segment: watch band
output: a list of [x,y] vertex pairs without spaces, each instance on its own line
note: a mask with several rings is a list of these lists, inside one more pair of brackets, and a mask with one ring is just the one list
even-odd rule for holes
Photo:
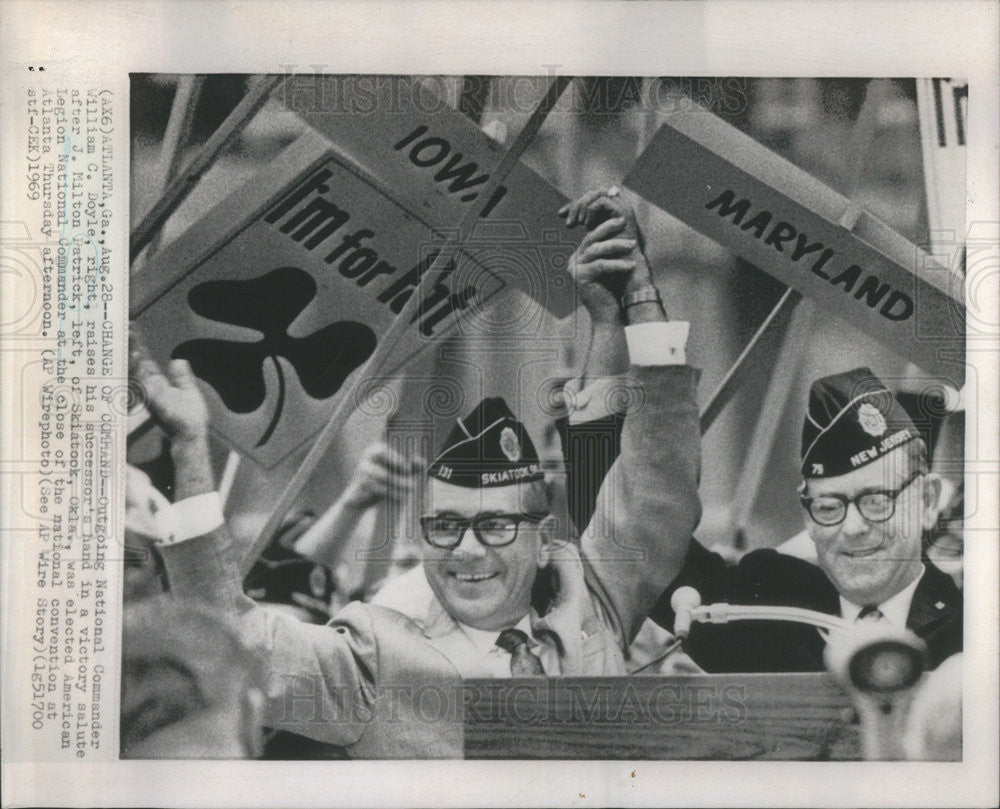
[[662,308],[663,303],[658,289],[652,285],[647,285],[625,295],[620,300],[621,307],[625,309],[631,306],[649,302],[657,302]]

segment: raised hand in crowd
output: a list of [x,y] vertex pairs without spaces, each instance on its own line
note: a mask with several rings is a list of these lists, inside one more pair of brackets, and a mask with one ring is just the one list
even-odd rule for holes
[[142,387],[150,411],[159,424],[173,441],[193,441],[207,438],[209,418],[207,405],[197,386],[193,372],[186,360],[173,360],[167,365],[166,375],[150,356],[141,339],[133,332],[130,348],[129,361],[130,374]]
[[188,362],[184,360],[174,360],[168,363],[166,374],[150,356],[138,334],[132,331],[129,360],[130,376],[141,386],[147,407],[155,420],[163,429],[171,441],[171,454],[175,469],[175,500],[215,491],[208,446],[209,413],[207,405]]
[[335,564],[345,538],[353,534],[357,529],[364,512],[382,502],[396,502],[412,493],[421,482],[426,463],[424,459],[417,456],[407,457],[380,441],[367,446],[349,484],[319,519],[296,540],[294,547],[296,552],[313,560],[331,566]]
[[367,508],[377,504],[385,499],[398,500],[413,492],[426,465],[425,460],[417,456],[407,457],[384,442],[380,441],[368,446],[364,451],[350,483],[341,496],[348,505],[361,509]]

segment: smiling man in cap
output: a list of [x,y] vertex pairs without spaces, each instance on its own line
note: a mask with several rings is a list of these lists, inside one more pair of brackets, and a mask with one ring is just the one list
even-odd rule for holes
[[435,597],[422,618],[372,604],[350,603],[325,627],[307,625],[258,608],[240,589],[238,554],[214,500],[205,406],[187,364],[173,363],[165,377],[150,359],[137,363],[137,375],[148,394],[150,410],[171,436],[178,498],[207,516],[200,535],[160,547],[173,595],[205,602],[241,616],[245,633],[270,663],[265,708],[267,724],[341,746],[353,757],[457,757],[463,754],[460,683],[467,677],[625,674],[623,654],[655,600],[682,568],[686,544],[700,516],[697,484],[700,462],[700,442],[694,393],[698,374],[685,363],[686,323],[669,323],[642,252],[632,211],[611,193],[590,195],[568,209],[567,223],[581,222],[589,228],[569,267],[595,328],[624,329],[632,364],[629,376],[634,395],[625,416],[620,455],[600,490],[593,520],[582,533],[579,549],[567,540],[566,529],[549,512],[549,494],[531,437],[502,399],[486,398],[458,423],[428,470],[423,529],[425,571]]
[[[719,602],[800,607],[840,616],[848,621],[878,621],[913,631],[926,642],[932,668],[962,648],[962,598],[952,580],[922,556],[922,538],[936,521],[940,479],[929,471],[926,446],[912,421],[889,389],[866,367],[820,379],[812,385],[802,433],[800,501],[807,530],[817,549],[817,566],[768,548],[747,554],[733,567],[692,540],[683,572],[654,609],[652,617],[663,626],[672,627],[674,615],[668,601],[678,586],[694,586],[705,604]],[[695,624],[684,648],[707,671],[806,671],[823,669],[823,641],[813,627],[783,622],[743,622],[719,625]]]
[[429,467],[428,497],[433,513],[420,519],[425,542],[424,571],[433,593],[447,613],[473,635],[511,628],[530,636],[529,611],[537,570],[548,567],[551,542],[555,540],[554,517],[549,514],[547,486],[533,442],[501,398],[487,398],[455,426],[443,450]]

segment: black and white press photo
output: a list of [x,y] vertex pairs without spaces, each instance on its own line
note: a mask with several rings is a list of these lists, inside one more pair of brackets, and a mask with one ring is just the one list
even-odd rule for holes
[[965,169],[970,93],[963,77],[831,77],[339,74],[300,66],[269,74],[130,73],[129,388],[119,754],[126,759],[456,759],[958,761],[963,760],[964,543],[965,487],[966,335]]
[[975,0],[646,0],[512,0],[496,4],[456,0],[188,0],[5,0],[0,6],[0,801],[2,806],[466,807],[995,806],[1000,801],[998,383],[1000,376],[1000,6]]

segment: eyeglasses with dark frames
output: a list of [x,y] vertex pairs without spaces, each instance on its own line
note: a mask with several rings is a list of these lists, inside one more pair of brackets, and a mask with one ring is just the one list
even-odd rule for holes
[[853,502],[859,512],[867,521],[878,523],[888,521],[894,515],[897,498],[915,479],[924,473],[921,469],[911,474],[897,489],[868,491],[853,498],[838,494],[831,494],[808,497],[800,494],[800,501],[814,522],[823,526],[839,525],[846,517],[848,506]]
[[521,522],[538,523],[548,515],[541,513],[488,513],[469,518],[445,515],[433,515],[420,517],[420,522],[425,541],[436,548],[448,550],[458,547],[466,530],[471,528],[478,541],[483,545],[489,547],[502,547],[512,544],[517,538]]

